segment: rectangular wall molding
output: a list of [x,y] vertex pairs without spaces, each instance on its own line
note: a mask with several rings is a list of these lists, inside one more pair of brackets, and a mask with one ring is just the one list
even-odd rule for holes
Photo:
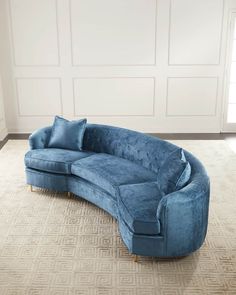
[[170,0],[169,25],[168,65],[179,66],[186,66],[219,65],[220,63],[223,22],[224,0],[197,0],[199,1],[191,0]]
[[166,113],[166,117],[187,117],[198,116],[200,117],[205,116],[209,117],[212,116],[216,116],[216,111],[218,91],[218,77],[169,77],[167,82]]
[[114,0],[70,0],[70,23],[71,35],[72,65],[77,66],[148,66],[156,64],[156,32],[157,6],[157,0],[125,0],[118,1]]
[[63,111],[62,101],[61,84],[61,78],[16,78],[16,89],[17,95],[18,113],[19,117],[52,117],[56,115],[62,115]]
[[11,32],[12,43],[14,58],[14,62],[15,66],[22,66],[26,67],[31,66],[60,66],[59,40],[57,6],[57,0],[20,0],[22,1],[14,0],[9,0],[9,12]]
[[[105,117],[118,117],[141,116],[154,116],[155,90],[155,78],[151,77],[123,77],[115,78],[107,77],[101,78],[96,77],[94,78],[73,78],[74,94],[74,116]],[[96,96],[92,93],[96,93]]]

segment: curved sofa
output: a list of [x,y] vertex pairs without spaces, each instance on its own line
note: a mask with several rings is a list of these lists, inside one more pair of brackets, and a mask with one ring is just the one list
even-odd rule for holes
[[83,141],[83,151],[77,151],[49,148],[47,146],[51,133],[52,127],[45,127],[34,132],[29,138],[30,148],[25,157],[27,184],[34,186],[62,192],[71,192],[95,204],[109,213],[117,219],[121,236],[130,253],[138,255],[162,257],[174,257],[187,255],[198,249],[204,241],[207,229],[209,200],[209,179],[203,165],[190,152],[184,151],[187,160],[191,166],[191,176],[189,182],[181,189],[166,195],[161,195],[157,183],[157,174],[162,164],[171,152],[175,151],[178,147],[166,141],[134,131],[110,126],[91,124],[87,124]]

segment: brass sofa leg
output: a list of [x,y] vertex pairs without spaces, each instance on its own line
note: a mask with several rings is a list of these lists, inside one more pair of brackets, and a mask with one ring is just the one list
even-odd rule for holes
[[31,192],[33,192],[33,186],[31,184],[29,187]]
[[67,192],[68,197],[71,197],[71,192]]
[[133,261],[137,263],[138,261],[138,255],[134,255],[133,257]]

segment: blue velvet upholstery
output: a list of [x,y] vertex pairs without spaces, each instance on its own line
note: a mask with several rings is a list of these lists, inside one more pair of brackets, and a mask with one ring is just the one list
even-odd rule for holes
[[203,166],[193,155],[185,151],[186,159],[190,162],[192,171],[190,180],[187,186],[178,191],[165,196],[160,201],[157,212],[157,216],[163,226],[162,234],[168,237],[168,243],[166,243],[166,253],[170,256],[181,256],[189,254],[198,249],[202,244],[205,238],[208,222],[208,214],[210,190],[209,179]]
[[159,185],[160,189],[163,193],[164,194],[168,194],[172,192],[176,191],[180,189],[186,185],[190,178],[191,172],[191,167],[189,163],[186,159],[184,153],[182,149],[178,149],[174,151],[173,151],[165,161],[162,166],[161,166],[157,176],[157,181]]
[[105,210],[109,213],[115,218],[119,217],[118,216],[117,209],[117,203],[115,198],[97,186],[81,178],[72,175],[56,174],[57,173],[42,172],[30,168],[26,168],[26,177],[27,183],[37,187],[43,188],[56,191],[63,192],[67,192],[69,191],[73,193],[78,196],[80,196],[96,205],[101,208]]
[[139,234],[156,235],[160,233],[160,222],[156,216],[157,210],[158,205],[162,196],[162,194],[156,182],[145,182],[147,183],[142,183],[126,185],[119,186],[118,203],[120,216],[124,221],[132,232]]
[[[203,165],[193,155],[186,151],[180,153],[178,147],[166,141],[133,131],[115,127],[92,124],[87,124],[84,135],[83,148],[86,152],[86,158],[80,158],[73,160],[71,174],[67,174],[61,170],[45,172],[41,167],[26,167],[27,184],[63,192],[70,191],[77,195],[82,197],[104,209],[117,219],[121,237],[130,252],[135,254],[142,255],[164,257],[172,257],[188,255],[199,248],[204,241],[207,231],[210,188],[209,179]],[[177,165],[181,168],[185,167],[183,176],[177,177],[179,181],[175,182],[175,187],[168,191],[162,192],[159,188],[160,182],[169,180],[161,172],[164,166],[171,162],[171,153],[180,155]],[[32,154],[39,149],[43,150],[48,148],[51,131],[52,127],[47,127],[34,132],[29,139]],[[191,175],[189,170],[187,162],[191,168]],[[67,161],[66,155],[62,162]],[[88,151],[96,154],[87,154]],[[68,150],[62,152],[67,154]]]
[[157,173],[160,167],[164,162],[171,152],[177,149],[176,146],[168,142],[162,140],[156,137],[151,136],[134,131],[116,127],[92,124],[87,124],[84,136],[84,149],[93,151],[97,153],[105,153],[120,157],[131,161],[146,168],[151,171]]
[[53,190],[61,192],[68,192],[69,190],[68,179],[68,175],[63,174],[53,173],[42,171],[41,171],[26,167],[25,172],[26,170],[26,179],[27,183],[33,186],[34,186],[46,189]]
[[53,148],[58,148],[76,150],[80,150],[82,149],[84,133],[87,120],[86,119],[82,119],[77,121],[69,121],[63,118],[56,116],[53,125],[52,130],[48,144],[48,147]]
[[29,142],[30,148],[31,150],[36,149],[42,149],[48,147],[48,143],[50,139],[51,135],[52,128],[51,126],[49,127],[45,127],[37,130],[32,133],[29,137]]
[[92,155],[92,152],[84,152],[68,150],[51,148],[46,148],[44,149],[37,149],[28,151],[25,156],[25,167],[31,168],[43,171],[64,174],[71,174],[71,167],[72,163],[78,160]]
[[100,153],[101,154],[96,154],[84,159],[79,160],[73,163],[71,170],[73,174],[89,181],[92,183],[97,185],[115,197],[118,186],[124,184],[129,184],[156,180],[156,174],[151,171],[132,162],[128,160],[117,157],[111,155]]

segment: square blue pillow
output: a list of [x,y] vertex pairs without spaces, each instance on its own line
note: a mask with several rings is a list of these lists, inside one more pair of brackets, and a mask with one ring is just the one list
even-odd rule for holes
[[82,119],[77,121],[69,121],[65,119],[58,116],[56,116],[54,121],[50,138],[48,145],[49,148],[58,148],[74,150],[82,150],[83,140],[83,138],[87,121],[86,119]]
[[190,178],[191,174],[191,167],[189,163],[186,159],[183,150],[179,148],[170,154],[161,167],[158,173],[157,182],[158,180],[159,187],[163,194],[164,195],[171,193],[180,189],[186,185]]

